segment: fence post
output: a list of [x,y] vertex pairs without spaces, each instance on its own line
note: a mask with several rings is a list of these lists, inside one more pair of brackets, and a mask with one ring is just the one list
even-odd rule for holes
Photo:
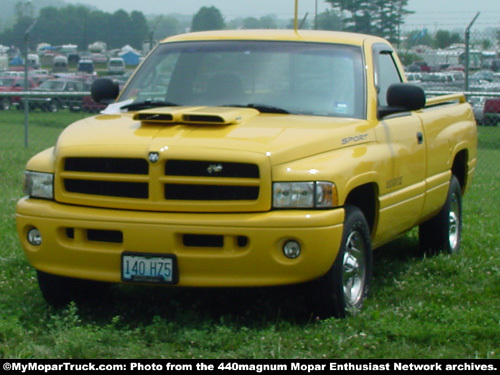
[[[25,92],[29,91],[28,90],[28,62],[29,34],[30,32],[37,22],[36,18],[31,25],[26,29],[24,37],[25,43],[25,50],[24,73],[25,82],[24,86]],[[22,99],[24,102],[24,140],[25,148],[27,148],[29,140],[28,134],[29,106],[29,97],[26,97]]]
[[465,91],[469,91],[469,80],[470,50],[470,30],[473,24],[479,16],[480,12],[478,12],[468,26],[465,31],[465,49],[466,47],[465,54]]

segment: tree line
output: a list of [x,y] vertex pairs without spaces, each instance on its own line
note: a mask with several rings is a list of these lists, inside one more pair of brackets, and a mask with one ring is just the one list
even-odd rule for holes
[[0,37],[1,44],[20,46],[24,45],[25,32],[34,24],[29,33],[29,47],[33,49],[38,43],[48,43],[52,45],[77,44],[80,50],[85,50],[88,44],[98,41],[105,41],[109,48],[119,48],[127,44],[139,48],[149,32],[149,27],[143,12],[134,11],[129,14],[123,10],[119,10],[113,13],[109,13],[80,6],[69,5],[61,8],[47,7],[41,9],[36,19],[31,12],[17,13],[17,20],[13,26],[4,30]]
[[[152,17],[149,21],[141,11],[127,12],[123,10],[109,13],[79,5],[69,5],[62,7],[47,7],[41,8],[37,17],[30,1],[21,1],[16,4],[16,22],[0,34],[0,44],[20,46],[24,45],[25,31],[36,21],[29,35],[29,42],[32,49],[39,43],[48,43],[52,45],[77,44],[80,50],[85,50],[88,44],[98,41],[106,42],[110,49],[119,48],[127,44],[135,48],[140,49],[144,41],[162,38],[189,30],[194,31],[240,28],[252,29],[293,28],[293,19],[284,24],[271,15],[259,18],[251,17],[227,21],[216,7],[202,7],[192,18],[181,21],[172,15]],[[403,38],[406,44],[401,47],[423,44],[438,48],[443,48],[462,41],[461,35],[440,29],[434,36],[424,30],[413,31],[403,37],[400,31],[405,17],[413,12],[407,10],[408,0],[326,0],[332,7],[314,17],[303,20],[302,27],[312,29],[349,31],[381,36],[398,45]]]

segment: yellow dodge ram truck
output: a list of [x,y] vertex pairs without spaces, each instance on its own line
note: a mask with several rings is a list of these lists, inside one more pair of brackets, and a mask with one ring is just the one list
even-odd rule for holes
[[17,204],[17,229],[25,254],[37,273],[41,292],[49,303],[60,304],[110,283],[158,284],[195,287],[257,287],[311,282],[313,307],[319,315],[341,317],[360,308],[368,292],[372,270],[372,251],[418,225],[422,252],[457,252],[462,228],[462,197],[470,184],[477,160],[476,126],[473,113],[462,94],[428,98],[420,88],[406,83],[403,69],[393,48],[386,40],[371,36],[337,32],[284,30],[264,31],[247,30],[192,33],[167,38],[140,65],[121,92],[115,83],[104,78],[96,81],[91,89],[94,100],[111,104],[99,115],[81,120],[65,128],[55,145],[33,157],[27,164],[25,175],[25,196]]

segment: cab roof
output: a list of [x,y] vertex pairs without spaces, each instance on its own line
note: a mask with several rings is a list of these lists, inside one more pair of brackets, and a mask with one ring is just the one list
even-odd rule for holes
[[346,44],[350,45],[361,46],[367,42],[376,43],[389,43],[384,39],[374,36],[363,34],[333,31],[303,30],[294,31],[296,30],[285,29],[271,30],[268,29],[264,30],[224,30],[196,32],[176,35],[163,40],[162,43],[172,42],[187,41],[230,40],[249,40],[290,41],[313,42]]

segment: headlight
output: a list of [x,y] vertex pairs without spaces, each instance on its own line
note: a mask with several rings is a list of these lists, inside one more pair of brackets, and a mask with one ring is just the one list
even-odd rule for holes
[[32,197],[49,199],[53,199],[53,174],[28,171],[25,171],[24,184],[24,193]]
[[337,205],[337,197],[335,185],[334,183],[323,181],[318,181],[314,182],[277,182],[273,184],[273,208],[329,208]]

